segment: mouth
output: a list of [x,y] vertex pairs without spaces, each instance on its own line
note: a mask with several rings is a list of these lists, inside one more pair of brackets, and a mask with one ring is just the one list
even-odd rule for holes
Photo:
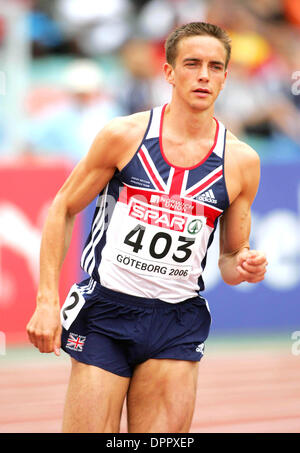
[[207,94],[211,94],[211,91],[209,89],[205,88],[198,88],[192,91],[195,93]]

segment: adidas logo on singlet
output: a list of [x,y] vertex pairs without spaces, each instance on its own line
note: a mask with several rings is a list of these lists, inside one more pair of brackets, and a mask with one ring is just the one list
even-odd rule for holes
[[216,204],[217,202],[216,198],[215,197],[214,193],[212,189],[209,189],[209,190],[203,193],[199,196],[196,198],[200,201],[208,202],[211,203]]

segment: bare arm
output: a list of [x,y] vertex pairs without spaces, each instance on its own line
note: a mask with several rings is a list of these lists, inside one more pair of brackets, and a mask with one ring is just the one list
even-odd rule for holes
[[241,148],[242,156],[239,175],[236,175],[241,179],[240,192],[220,220],[220,251],[219,266],[223,280],[230,285],[236,285],[244,281],[255,283],[263,280],[267,263],[265,255],[261,251],[250,250],[249,240],[251,225],[251,206],[257,192],[260,176],[260,163],[257,154],[252,150],[247,149],[245,154]]
[[107,146],[112,139],[106,137],[107,131],[98,135],[88,154],[75,168],[56,196],[50,208],[44,227],[42,237],[40,259],[40,279],[38,291],[38,302],[42,302],[46,298],[49,293],[53,296],[54,292],[58,290],[59,276],[62,264],[68,249],[70,242],[74,223],[76,215],[92,201],[108,182],[114,173],[116,164],[107,152]]
[[54,352],[59,355],[61,328],[60,323],[59,278],[62,265],[70,243],[75,217],[82,210],[94,199],[110,180],[126,153],[128,139],[124,138],[124,123],[119,124],[118,120],[113,120],[96,137],[86,157],[80,161],[57,194],[49,210],[43,230],[40,253],[40,277],[38,289],[36,309],[27,326],[27,330],[30,341],[42,352]]

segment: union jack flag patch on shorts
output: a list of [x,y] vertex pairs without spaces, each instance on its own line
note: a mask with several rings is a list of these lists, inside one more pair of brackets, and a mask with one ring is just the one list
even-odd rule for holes
[[66,348],[80,352],[82,352],[82,351],[86,338],[85,336],[81,336],[73,333],[70,333],[67,341]]

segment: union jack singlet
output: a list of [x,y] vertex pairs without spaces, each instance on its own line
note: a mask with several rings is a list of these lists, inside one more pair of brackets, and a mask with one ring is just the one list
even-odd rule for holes
[[195,296],[204,289],[202,274],[205,267],[208,249],[212,242],[219,217],[229,205],[229,201],[224,178],[224,157],[226,137],[226,130],[223,124],[216,119],[216,131],[214,143],[210,151],[202,161],[193,167],[185,168],[171,165],[164,155],[161,136],[165,105],[151,109],[148,126],[141,144],[130,162],[120,171],[116,171],[113,177],[99,195],[89,235],[85,244],[81,259],[81,267],[97,282],[109,289],[131,295],[162,300],[171,303],[177,303]]

